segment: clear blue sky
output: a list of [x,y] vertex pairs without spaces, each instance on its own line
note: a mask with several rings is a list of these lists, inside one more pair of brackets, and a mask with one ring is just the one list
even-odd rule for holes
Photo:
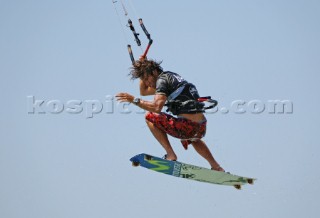
[[[130,16],[133,20],[145,47],[147,40],[137,24],[137,17],[142,17],[154,41],[148,57],[163,61],[162,68],[179,73],[187,80],[197,85],[201,95],[211,95],[220,102],[219,112],[207,114],[208,130],[205,139],[217,159],[226,170],[236,174],[259,178],[254,186],[245,186],[241,192],[229,187],[199,183],[155,173],[142,168],[132,168],[129,159],[134,155],[143,152],[161,156],[165,153],[146,127],[143,114],[135,106],[119,105],[109,98],[122,90],[138,96],[138,83],[130,81],[127,75],[130,62],[126,48],[127,43],[111,0],[79,1],[72,0],[62,1],[34,0],[30,1],[0,0],[0,95],[1,99],[0,128],[0,218],[25,218],[150,217],[205,217],[242,217],[249,218],[292,217],[319,217],[320,174],[319,147],[320,47],[320,2],[315,0],[225,1],[132,1],[134,9],[125,1]],[[177,139],[170,138],[180,161],[207,167],[207,163],[191,148],[185,152]],[[293,106],[293,113],[271,113],[267,104],[269,100],[289,100]],[[231,103],[238,100],[248,103],[242,105],[247,113],[236,113]],[[126,38],[132,45],[136,58],[141,53],[132,40],[131,32],[125,27]],[[255,114],[252,102],[266,105],[265,111]],[[70,110],[72,102],[83,102],[79,111]],[[99,112],[90,117],[90,107],[94,104]],[[45,100],[42,106],[30,104],[30,99],[36,101]],[[118,1],[119,14],[123,17],[123,13]]]

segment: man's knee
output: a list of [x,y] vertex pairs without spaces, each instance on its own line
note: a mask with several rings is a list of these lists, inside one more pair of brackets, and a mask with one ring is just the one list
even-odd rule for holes
[[156,114],[151,112],[146,112],[145,116],[145,120],[146,122],[149,127],[150,129],[150,127],[154,127],[154,126],[156,122]]
[[152,121],[152,120],[153,115],[152,112],[147,111],[145,114],[145,119],[147,123]]
[[162,113],[146,112],[145,117],[145,119],[148,125],[154,124],[155,125],[159,127],[160,126],[167,126],[168,122],[168,117],[169,115]]

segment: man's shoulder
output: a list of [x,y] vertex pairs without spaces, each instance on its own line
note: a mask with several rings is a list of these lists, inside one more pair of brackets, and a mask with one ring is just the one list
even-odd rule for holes
[[165,71],[163,72],[159,75],[166,76],[181,76],[179,74],[171,71]]
[[159,76],[169,76],[178,75],[180,74],[170,71],[164,71],[162,72],[161,72]]
[[169,81],[173,82],[175,81],[179,82],[183,82],[186,80],[181,76],[180,75],[180,74],[173,72],[169,71],[165,71],[163,72],[159,75],[158,79],[165,80],[169,82]]

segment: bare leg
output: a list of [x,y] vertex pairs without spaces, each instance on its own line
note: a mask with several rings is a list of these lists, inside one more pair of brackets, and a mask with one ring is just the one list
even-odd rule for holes
[[168,139],[168,138],[167,134],[163,131],[155,127],[153,123],[152,123],[147,120],[146,121],[148,126],[150,130],[154,136],[162,146],[165,150],[167,154],[167,159],[170,160],[177,160],[177,157]]
[[211,166],[212,169],[215,170],[224,172],[224,170],[217,162],[214,158],[212,154],[207,146],[204,141],[200,140],[197,141],[193,142],[192,143],[192,144],[196,151],[204,158],[208,161]]

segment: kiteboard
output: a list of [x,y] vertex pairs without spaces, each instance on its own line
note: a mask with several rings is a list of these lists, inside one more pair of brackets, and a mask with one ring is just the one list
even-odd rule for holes
[[217,171],[201,167],[183,163],[178,161],[172,161],[150,155],[148,154],[143,153],[136,155],[130,159],[133,166],[140,166],[157,172],[162,173],[173,176],[191,180],[208,183],[235,187],[237,189],[241,189],[242,185],[249,184],[253,184],[256,179],[248,177],[241,176],[235,175],[229,173]]

